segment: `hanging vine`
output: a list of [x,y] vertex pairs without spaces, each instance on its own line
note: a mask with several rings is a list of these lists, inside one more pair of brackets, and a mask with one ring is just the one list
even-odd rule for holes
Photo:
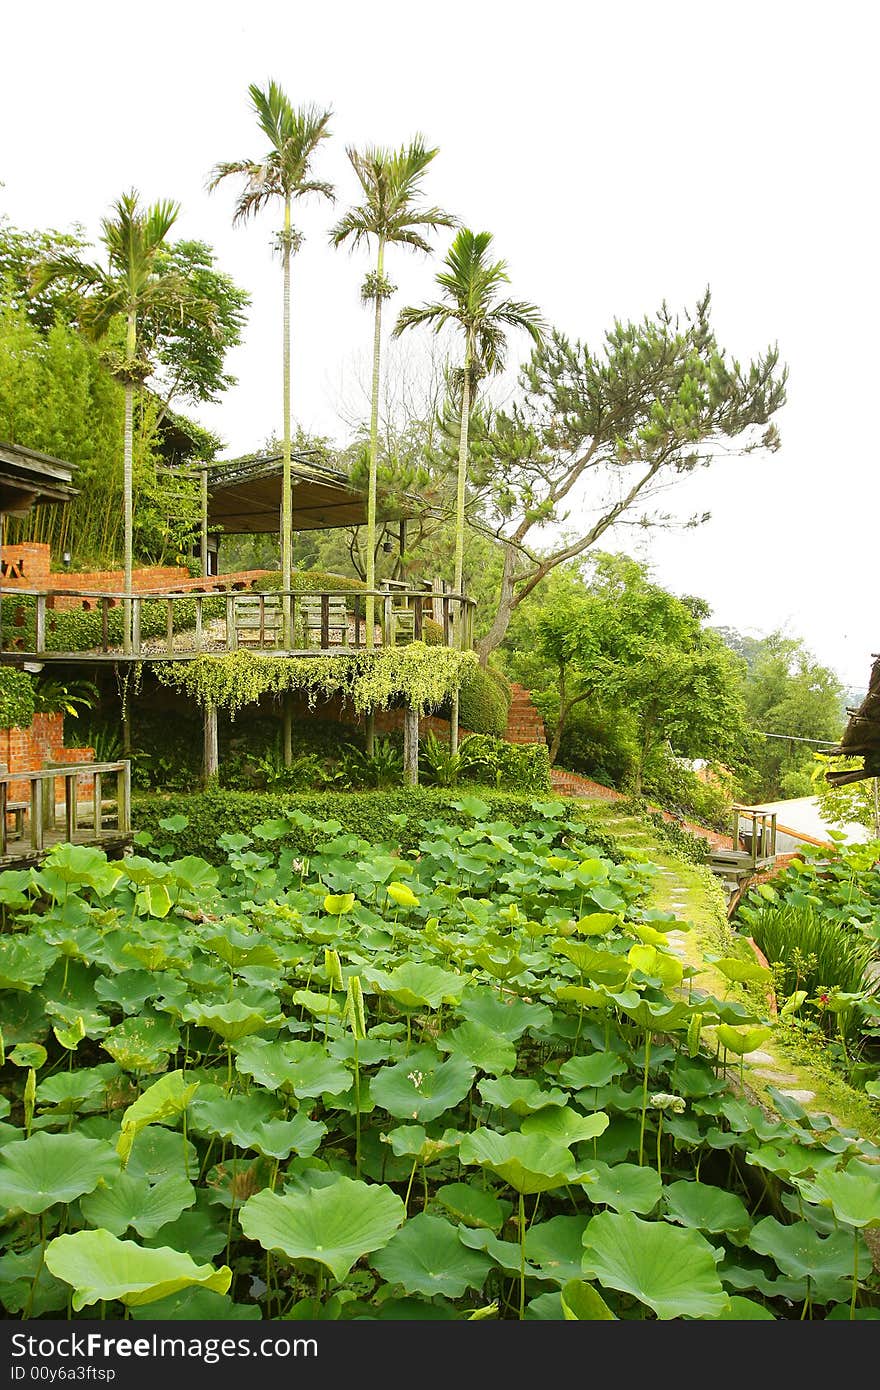
[[370,653],[341,654],[328,657],[271,657],[240,650],[216,655],[205,654],[192,661],[156,664],[155,673],[161,683],[181,690],[204,706],[210,704],[228,711],[232,719],[245,705],[257,702],[264,695],[297,691],[305,695],[311,709],[319,701],[340,693],[359,713],[403,701],[420,713],[441,707],[458,689],[466,674],[479,663],[475,653],[414,643],[402,648],[382,648]]

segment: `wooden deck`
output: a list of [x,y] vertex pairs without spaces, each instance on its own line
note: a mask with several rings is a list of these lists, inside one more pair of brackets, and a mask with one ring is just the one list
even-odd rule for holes
[[[185,591],[146,592],[127,597],[102,591],[0,589],[3,606],[0,634],[0,661],[7,664],[24,662],[101,664],[107,662],[191,660],[203,655],[244,649],[281,658],[361,653],[367,650],[368,600],[373,599],[373,647],[403,646],[430,638],[447,646],[469,648],[473,645],[474,601],[467,596],[432,586],[390,585],[370,591],[334,589],[247,591],[229,588],[203,592]],[[85,618],[83,644],[72,649],[65,639],[65,617],[73,604],[76,615]]]
[[[100,847],[111,857],[121,854],[132,842],[130,782],[130,761],[120,760],[115,762],[66,764],[48,768],[0,773],[0,869],[21,868],[38,864],[55,844],[68,843]],[[27,782],[27,795],[15,799],[9,791]],[[63,782],[63,798],[57,800],[57,784]]]

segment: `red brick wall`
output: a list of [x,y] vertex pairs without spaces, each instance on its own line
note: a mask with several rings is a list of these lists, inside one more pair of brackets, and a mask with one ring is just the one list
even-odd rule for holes
[[[40,589],[90,591],[123,594],[124,571],[110,570],[87,572],[51,571],[50,546],[41,543],[4,546],[2,556],[2,581],[4,589]],[[173,591],[198,592],[221,592],[230,588],[240,589],[252,587],[253,581],[271,572],[266,570],[245,571],[204,578],[192,576],[184,566],[156,566],[134,569],[132,577],[133,592],[141,593]],[[59,610],[93,607],[93,602],[87,599],[57,597],[49,601],[49,607]]]
[[[35,715],[29,729],[13,728],[0,730],[0,763],[4,763],[10,773],[38,770],[47,762],[77,763],[94,761],[94,750],[90,748],[68,748],[63,746],[64,718],[62,713],[51,714],[41,713]],[[8,796],[10,800],[27,801],[30,795],[30,783],[24,778],[9,783]],[[83,777],[78,784],[78,799],[84,799],[92,793],[92,779]],[[56,800],[62,800],[64,795],[64,778],[59,776],[55,783]]]

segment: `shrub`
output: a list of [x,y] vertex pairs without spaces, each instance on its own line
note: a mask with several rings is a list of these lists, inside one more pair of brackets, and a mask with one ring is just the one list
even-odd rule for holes
[[[623,786],[632,769],[634,757],[631,722],[625,715],[599,712],[583,707],[575,707],[564,728],[556,763],[565,769],[585,775],[602,784],[617,789]],[[536,703],[547,721],[549,729],[553,727],[554,715],[551,701],[538,698]],[[558,708],[558,697],[554,703]]]
[[549,754],[546,744],[513,744],[486,734],[473,734],[466,741],[469,759],[474,763],[467,775],[467,780],[495,787],[500,790],[521,793],[547,792],[550,788]]
[[777,973],[777,988],[787,996],[799,989],[808,991],[804,1009],[813,1018],[823,1024],[829,1037],[839,1030],[845,1036],[852,1036],[860,1030],[860,1020],[855,1009],[850,1008],[835,1016],[817,1002],[820,993],[834,990],[855,994],[866,988],[876,989],[877,982],[867,972],[877,958],[875,946],[856,932],[849,931],[812,905],[767,904],[762,911],[750,914],[749,924],[753,938],[771,964],[781,963]]
[[503,676],[498,673],[476,665],[472,670],[467,672],[461,684],[459,695],[459,721],[461,725],[476,734],[502,735],[506,729],[511,696],[509,684]]
[[729,831],[732,812],[732,785],[729,777],[706,783],[698,777],[696,772],[685,766],[675,757],[664,751],[646,771],[643,787],[644,794],[664,808],[680,814],[719,831]]
[[27,728],[32,724],[35,709],[34,685],[28,674],[10,667],[0,667],[0,728],[6,729],[14,727]]

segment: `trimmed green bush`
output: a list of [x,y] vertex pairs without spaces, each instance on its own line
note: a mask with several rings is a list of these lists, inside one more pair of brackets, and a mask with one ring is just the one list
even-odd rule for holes
[[[192,795],[136,795],[133,799],[133,823],[136,831],[149,833],[156,845],[172,842],[175,856],[198,855],[215,864],[226,862],[227,852],[217,847],[218,836],[228,833],[252,834],[255,824],[298,811],[318,820],[319,832],[295,828],[281,841],[273,841],[273,855],[284,845],[300,853],[311,853],[318,836],[326,839],[329,822],[372,843],[391,843],[405,851],[416,851],[429,821],[460,818],[463,824],[470,824],[470,816],[454,808],[467,794],[475,794],[490,804],[494,818],[520,825],[528,818],[531,797],[495,792],[482,787],[468,793],[467,789],[445,790],[425,788],[343,793],[334,791],[286,794],[214,790]],[[608,857],[618,861],[621,857],[613,841],[590,828],[588,839]],[[189,819],[188,827],[172,834],[161,827],[159,821],[179,814]],[[579,820],[584,808],[574,801],[571,814]]]
[[459,721],[461,726],[477,734],[502,735],[506,729],[511,697],[508,682],[498,673],[478,666],[467,674],[460,687],[459,700]]
[[6,729],[14,727],[26,728],[31,725],[35,709],[34,686],[28,674],[10,667],[0,667],[0,728]]

